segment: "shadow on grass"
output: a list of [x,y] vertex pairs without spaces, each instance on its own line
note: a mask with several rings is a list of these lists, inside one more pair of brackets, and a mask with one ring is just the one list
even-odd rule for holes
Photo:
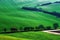
[[60,13],[56,12],[57,11],[52,12],[46,11],[41,8],[40,9],[36,8],[28,7],[22,7],[22,9],[32,11],[43,12],[43,13],[52,15],[58,17],[56,18],[60,18]]
[[9,34],[13,33],[24,32],[31,32],[29,31],[18,31],[14,32],[0,32],[0,34]]

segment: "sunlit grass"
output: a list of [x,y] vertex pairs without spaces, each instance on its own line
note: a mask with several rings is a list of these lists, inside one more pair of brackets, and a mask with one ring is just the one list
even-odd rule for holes
[[[42,32],[38,31],[40,32],[22,32],[18,33],[6,34],[6,35],[19,38],[26,38],[27,40],[27,38],[31,40],[59,40],[60,39],[60,35],[56,35],[47,33]],[[5,34],[4,33],[4,35],[5,35]]]
[[8,36],[0,35],[0,40],[28,40],[30,39],[18,38],[10,36]]

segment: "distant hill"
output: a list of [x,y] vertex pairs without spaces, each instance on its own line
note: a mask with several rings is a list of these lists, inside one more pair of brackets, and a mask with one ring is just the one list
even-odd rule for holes
[[60,3],[52,3],[52,4],[44,6],[39,6],[42,8],[47,11],[51,11],[52,12],[53,11],[60,12]]

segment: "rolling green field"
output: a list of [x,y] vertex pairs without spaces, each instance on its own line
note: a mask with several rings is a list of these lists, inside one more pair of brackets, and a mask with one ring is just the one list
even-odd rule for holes
[[0,40],[30,40],[28,39],[20,38],[12,37],[12,36],[0,35]]
[[[37,3],[38,4],[38,2],[35,3],[34,1],[31,2],[31,1],[30,2],[27,2],[25,3],[25,2],[20,2],[19,3],[15,1],[11,0],[8,1],[8,0],[5,0],[3,1],[3,0],[0,0],[0,32],[3,31],[3,28],[7,28],[7,29],[9,31],[11,27],[15,27],[17,28],[20,29],[20,27],[26,27],[27,25],[28,27],[35,27],[41,25],[41,24],[44,25],[44,27],[49,26],[53,27],[53,25],[54,23],[58,23],[60,25],[60,18],[58,18],[54,16],[49,14],[46,14],[42,12],[30,11],[29,10],[27,11],[27,10],[24,10],[20,8],[24,6],[35,7]],[[48,33],[44,33],[44,32],[24,32],[22,33],[21,31],[20,33],[12,33],[12,34],[0,34],[0,40],[59,40],[60,39],[60,36],[59,35],[49,34]],[[58,4],[52,4],[52,6],[51,5],[48,5],[48,6],[41,6],[41,8],[43,8],[44,10],[47,10],[47,11],[56,11],[59,12],[60,8],[58,8],[58,7],[60,7],[60,5],[57,7],[56,5]],[[54,7],[52,8],[52,7]],[[46,8],[48,8],[46,9]],[[55,9],[55,8],[57,8]],[[39,6],[40,7],[40,6]],[[51,6],[51,7],[50,6]]]
[[[1,35],[4,35],[2,36],[2,39],[4,39],[4,36],[7,36],[8,38],[5,37],[6,38],[6,40],[9,38],[14,39],[14,37],[16,37],[15,40],[17,40],[19,38],[22,40],[26,39],[26,40],[59,40],[60,39],[60,35],[48,34],[48,33],[44,33],[44,32],[20,32],[20,33],[12,33],[12,34],[1,34]],[[8,36],[9,36],[9,37]],[[17,39],[16,39],[17,38]]]
[[47,10],[51,12],[54,12],[55,11],[60,13],[60,3],[55,3],[45,6],[40,7],[42,8],[47,11]]

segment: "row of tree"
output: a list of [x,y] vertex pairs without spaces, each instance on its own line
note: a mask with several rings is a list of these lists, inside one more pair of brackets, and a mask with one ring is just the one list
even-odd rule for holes
[[[52,30],[51,26],[44,27],[44,25],[40,25],[37,27],[20,27],[20,29],[18,29],[15,27],[10,28],[10,32],[20,32],[31,31],[37,31],[48,30]],[[57,29],[59,27],[58,23],[54,23],[53,25],[53,29]],[[2,29],[5,31],[3,32],[7,32],[7,29],[6,28]]]

